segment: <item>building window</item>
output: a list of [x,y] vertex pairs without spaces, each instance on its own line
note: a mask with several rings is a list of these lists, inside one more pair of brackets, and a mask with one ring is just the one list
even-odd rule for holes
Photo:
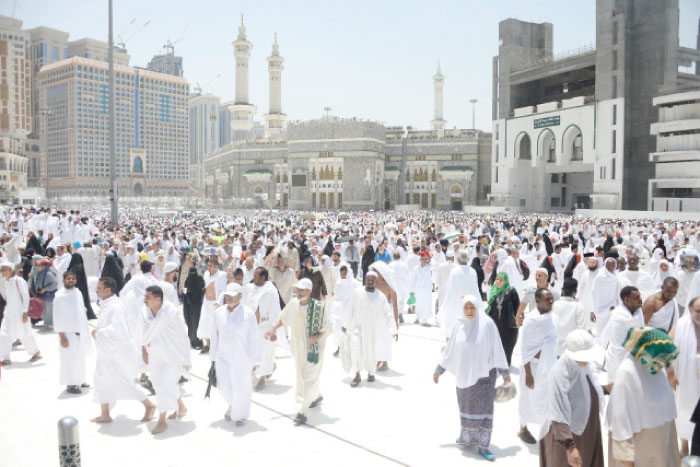
[[617,108],[616,104],[613,104],[612,109],[612,125],[616,125],[617,123]]
[[405,196],[405,202],[406,204],[410,204],[410,194],[406,193]]
[[612,144],[611,153],[615,154],[616,152],[616,130],[613,130],[612,133]]
[[618,57],[617,50],[613,50],[612,53],[612,70],[617,70],[618,68]]
[[561,183],[563,184],[567,183],[567,174],[561,174]]
[[436,194],[434,193],[432,194],[431,195],[431,206],[432,208],[436,208],[437,207],[436,198]]
[[312,208],[315,208],[316,206],[316,193],[312,193],[311,197],[312,203]]
[[611,179],[614,180],[615,180],[616,176],[616,158],[613,158],[611,164]]
[[617,76],[613,75],[612,78],[612,86],[611,97],[614,98],[612,99],[617,98]]
[[618,40],[618,23],[617,21],[613,21],[612,26],[612,43],[613,45],[617,44]]
[[496,166],[495,169],[494,183],[498,183],[499,179],[498,174],[499,176],[498,170],[498,166]]
[[551,174],[551,183],[559,183],[559,174]]
[[567,203],[566,200],[567,200],[566,195],[567,195],[566,191],[567,191],[566,187],[561,187],[561,207],[565,207]]
[[560,198],[556,197],[551,198],[550,206],[552,207],[560,207]]

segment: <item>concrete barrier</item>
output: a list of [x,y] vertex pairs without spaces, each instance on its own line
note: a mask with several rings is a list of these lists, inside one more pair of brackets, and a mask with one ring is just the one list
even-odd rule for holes
[[700,213],[694,212],[680,212],[658,211],[607,210],[585,209],[577,209],[574,213],[578,216],[597,218],[608,218],[628,220],[641,219],[658,219],[672,221],[696,221],[700,220]]

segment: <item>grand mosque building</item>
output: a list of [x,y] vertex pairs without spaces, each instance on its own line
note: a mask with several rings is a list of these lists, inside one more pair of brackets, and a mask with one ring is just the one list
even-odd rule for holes
[[256,137],[254,117],[256,108],[251,101],[248,90],[249,74],[248,62],[253,45],[246,37],[246,29],[242,21],[237,38],[233,44],[236,67],[235,100],[229,106],[231,132],[236,140],[206,156],[203,162],[203,192],[210,200],[237,205],[251,205],[255,207],[329,210],[392,209],[401,204],[424,209],[462,209],[463,205],[485,204],[490,190],[491,170],[491,134],[477,130],[447,129],[443,114],[443,94],[444,78],[438,65],[434,78],[434,115],[430,130],[420,131],[407,127],[391,127],[375,122],[353,118],[346,119],[328,116],[321,119],[287,124],[281,103],[283,60],[276,37],[267,61],[269,73],[269,111],[264,115],[265,125],[264,137]]

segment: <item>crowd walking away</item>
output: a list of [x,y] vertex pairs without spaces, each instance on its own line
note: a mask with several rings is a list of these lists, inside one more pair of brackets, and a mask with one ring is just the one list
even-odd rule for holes
[[[567,215],[510,213],[475,215],[444,211],[361,212],[242,211],[238,213],[121,211],[116,227],[101,210],[22,207],[0,210],[0,357],[3,373],[31,366],[43,358],[37,333],[56,335],[58,386],[72,399],[92,394],[98,424],[110,424],[121,400],[136,400],[143,404],[142,420],[156,437],[195,411],[184,396],[218,398],[226,405],[220,419],[236,428],[247,425],[256,394],[269,393],[285,375],[277,371],[280,355],[290,355],[294,370],[288,393],[288,416],[295,425],[315,424],[323,412],[324,390],[338,384],[355,394],[372,389],[392,403],[383,383],[396,370],[419,373],[432,382],[456,386],[454,413],[444,413],[445,423],[455,423],[456,440],[444,441],[487,461],[497,460],[502,447],[492,445],[493,430],[502,422],[497,404],[513,400],[520,426],[509,434],[512,444],[535,445],[541,466],[596,466],[677,467],[685,455],[700,454],[700,370],[700,221],[601,219]],[[423,355],[429,366],[403,364],[397,353],[415,344],[408,336],[432,336],[433,354]],[[209,368],[207,394],[191,394],[191,372],[195,363]],[[334,381],[326,377],[330,366],[340,368],[347,379]],[[351,416],[363,417],[361,406]]]

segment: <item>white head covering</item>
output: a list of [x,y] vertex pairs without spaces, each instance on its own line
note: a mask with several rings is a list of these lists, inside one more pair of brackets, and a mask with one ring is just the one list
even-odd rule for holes
[[476,316],[472,319],[467,319],[462,312],[458,321],[453,328],[452,333],[442,357],[440,365],[455,375],[457,388],[466,388],[474,385],[478,379],[488,376],[492,369],[509,369],[498,330],[494,322],[481,309],[481,301],[474,296],[468,295],[462,298],[462,304],[471,303],[476,307]]
[[[597,393],[599,410],[602,411],[604,398],[602,389],[588,366],[581,366],[572,358],[571,351],[569,347],[572,334],[584,333],[589,336],[590,348],[593,348],[593,337],[583,330],[575,330],[567,338],[567,350],[555,364],[550,373],[545,402],[545,415],[544,422],[541,426],[540,439],[544,438],[549,431],[552,421],[568,425],[574,435],[581,435],[585,429],[591,411],[591,392],[588,386],[589,379]],[[573,336],[574,341],[580,336]]]
[[369,266],[369,270],[374,271],[382,276],[384,280],[388,285],[395,293],[397,290],[393,275],[393,272],[389,266],[385,263],[381,261],[376,261]]
[[297,289],[304,290],[311,290],[313,289],[313,285],[310,279],[306,278],[302,278],[304,279],[299,280],[293,287]]

